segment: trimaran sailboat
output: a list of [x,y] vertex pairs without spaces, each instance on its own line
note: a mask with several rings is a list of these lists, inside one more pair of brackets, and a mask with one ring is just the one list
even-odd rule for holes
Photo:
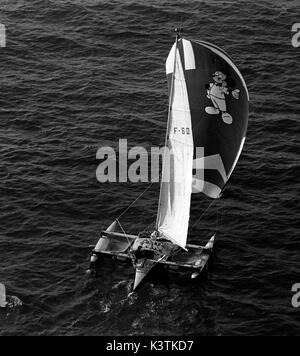
[[249,98],[247,87],[240,72],[230,57],[220,48],[210,43],[202,41],[192,41],[181,37],[180,30],[176,29],[176,39],[166,60],[166,70],[169,93],[169,111],[165,146],[171,152],[168,162],[164,156],[158,209],[155,230],[147,235],[131,235],[114,231],[119,221],[115,220],[107,230],[102,232],[99,240],[92,252],[89,272],[95,271],[96,263],[100,255],[108,255],[116,259],[132,261],[135,270],[134,291],[155,264],[162,264],[168,268],[189,270],[193,279],[198,276],[206,264],[213,248],[215,235],[211,236],[206,245],[202,246],[187,243],[190,212],[191,194],[202,193],[212,199],[219,199],[236,165],[245,141],[248,118]]

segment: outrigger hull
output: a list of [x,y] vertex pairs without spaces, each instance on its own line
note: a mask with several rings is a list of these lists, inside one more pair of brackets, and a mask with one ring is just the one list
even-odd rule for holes
[[138,264],[134,264],[133,261],[131,252],[138,235],[131,235],[107,230],[102,232],[99,240],[92,252],[90,262],[90,266],[87,272],[89,273],[95,273],[97,263],[100,257],[100,256],[107,257],[121,261],[133,263],[135,269],[135,278],[133,286],[133,291],[137,288],[155,265],[162,265],[167,269],[173,271],[182,271],[191,273],[191,278],[197,278],[199,275],[206,265],[208,261],[214,246],[215,234],[211,237],[205,246],[201,246],[192,244],[187,244],[186,247],[188,251],[181,249],[176,249],[168,254],[163,254],[162,256],[158,257],[142,259]]

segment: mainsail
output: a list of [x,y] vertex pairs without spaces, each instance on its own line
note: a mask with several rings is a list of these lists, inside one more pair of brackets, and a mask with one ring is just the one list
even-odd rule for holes
[[167,70],[169,70],[169,66],[174,66],[174,75],[172,79],[169,107],[169,116],[167,132],[166,152],[163,164],[162,181],[160,193],[160,200],[158,212],[157,226],[159,231],[167,238],[184,248],[185,246],[189,220],[190,202],[192,187],[193,151],[192,124],[187,89],[183,67],[178,49],[175,43],[172,50],[176,60],[167,59]]
[[157,220],[157,229],[168,239],[185,248],[187,238],[191,193],[202,193],[211,198],[219,198],[237,162],[245,140],[248,118],[249,96],[245,82],[240,72],[232,60],[223,50],[212,44],[202,41],[196,42],[177,38],[170,52],[166,62],[166,69],[169,92],[169,111],[167,132],[166,147],[171,151],[170,160],[168,154],[164,159]]

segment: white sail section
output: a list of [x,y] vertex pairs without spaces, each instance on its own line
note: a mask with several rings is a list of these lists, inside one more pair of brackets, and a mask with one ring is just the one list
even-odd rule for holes
[[175,42],[172,47],[167,58],[166,63],[166,73],[167,75],[171,73],[173,73],[174,68],[175,52],[176,46],[176,42]]
[[182,40],[184,54],[185,70],[192,70],[196,68],[195,59],[192,45],[190,41],[183,39]]
[[204,180],[204,170],[206,169],[218,171],[223,180],[224,184],[226,183],[227,179],[225,168],[221,156],[218,154],[209,156],[196,158],[193,162],[193,167],[196,171],[196,173],[193,177],[192,186],[192,193],[198,193],[202,192],[209,197],[214,199],[218,198],[221,193],[221,189],[216,185],[212,183],[208,182]]
[[[188,96],[184,73],[179,52],[177,49],[173,84],[171,91],[167,147],[170,151],[170,155],[165,155],[165,159],[163,163],[162,182],[160,194],[160,204],[158,209],[157,224],[158,229],[164,237],[170,240],[185,249],[189,222],[190,203],[192,190],[193,149],[193,140],[191,118]],[[170,57],[174,59],[175,49]],[[167,71],[170,70],[170,65],[167,65]]]

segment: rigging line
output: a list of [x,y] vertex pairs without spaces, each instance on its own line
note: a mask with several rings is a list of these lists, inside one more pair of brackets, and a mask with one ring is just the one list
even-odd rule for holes
[[151,182],[147,188],[131,203],[116,219],[116,220],[120,219],[121,215],[122,216],[135,204],[142,196],[153,184],[155,182]]
[[121,224],[117,218],[116,220],[118,223],[120,227],[126,238],[129,245],[129,248],[131,252],[131,247],[132,247],[128,237]]
[[208,210],[218,199],[214,199],[205,210],[200,216],[194,224],[193,225],[192,224],[191,231],[194,227],[200,220]]
[[148,229],[152,226],[153,226],[153,230],[155,225],[156,220],[155,220],[153,221],[148,225],[146,226],[142,232],[147,232]]
[[219,218],[219,205],[217,202],[216,206],[217,210],[217,217],[216,226],[215,230],[217,230],[215,232],[217,233],[218,232]]
[[156,261],[155,262],[152,267],[152,268],[166,257],[168,255],[164,255]]

